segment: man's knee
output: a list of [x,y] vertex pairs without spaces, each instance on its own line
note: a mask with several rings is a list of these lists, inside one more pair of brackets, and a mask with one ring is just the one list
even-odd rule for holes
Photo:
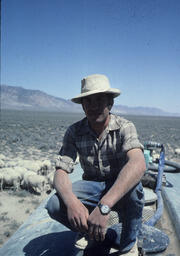
[[133,204],[137,206],[137,207],[139,206],[140,208],[143,207],[144,203],[144,195],[143,188],[141,183],[137,184],[133,189],[132,188],[128,194],[127,193],[126,200],[124,200],[133,206]]
[[54,220],[58,220],[60,215],[60,202],[59,198],[55,193],[48,201],[45,207],[47,210],[47,211],[51,218],[56,219]]
[[54,194],[49,200],[47,203],[45,207],[46,208],[48,213],[51,218],[57,221],[65,226],[70,229],[74,231],[75,231],[69,222],[67,215],[67,209],[62,200],[57,194]]

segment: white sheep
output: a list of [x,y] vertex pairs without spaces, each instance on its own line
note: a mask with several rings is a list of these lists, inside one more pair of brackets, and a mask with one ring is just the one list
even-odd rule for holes
[[51,161],[49,160],[45,160],[42,162],[43,168],[50,169],[51,169]]
[[159,160],[160,154],[157,153],[153,153],[152,156],[153,161],[156,161],[158,158]]
[[20,182],[21,178],[19,174],[14,171],[13,169],[9,168],[3,168],[1,172],[2,176],[2,183],[1,188],[6,187],[12,186],[15,189],[13,190],[18,190],[20,186]]
[[0,158],[1,160],[5,160],[7,158],[2,154],[0,154]]
[[38,172],[38,174],[43,175],[48,175],[49,171],[50,173],[51,165],[51,161],[49,160],[45,160],[41,162],[41,167]]
[[12,169],[20,176],[21,182],[23,179],[25,174],[28,172],[26,168],[18,166],[16,166]]
[[18,165],[27,169],[31,171],[33,171],[37,173],[41,168],[41,161],[37,160],[36,161],[30,160],[19,160]]
[[56,172],[53,171],[51,172],[47,175],[47,181],[51,189],[52,187],[53,189],[53,185],[54,173]]
[[3,160],[1,158],[0,161],[0,168],[6,167],[5,166],[5,164]]
[[4,178],[3,172],[0,172],[0,191],[2,191],[3,187],[3,176]]
[[28,182],[29,184],[28,177],[31,175],[38,175],[34,172],[32,171],[28,171],[23,173],[23,177],[21,181],[21,187],[24,189],[28,189]]
[[18,162],[15,160],[9,160],[7,161],[6,162],[6,167],[14,167],[18,165]]
[[44,189],[44,187],[47,181],[46,177],[40,175],[36,175],[32,174],[34,175],[30,175],[26,177],[26,184],[29,191],[34,190],[32,191],[39,192],[37,191],[42,192]]
[[180,148],[176,148],[174,152],[175,152],[176,155],[180,155]]

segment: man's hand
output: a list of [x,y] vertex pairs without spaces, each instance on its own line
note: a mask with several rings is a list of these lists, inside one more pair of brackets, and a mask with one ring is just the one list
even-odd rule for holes
[[84,206],[78,198],[73,194],[72,189],[72,184],[67,173],[63,170],[62,169],[58,169],[55,173],[54,180],[54,186],[59,195],[62,199],[67,208],[67,213],[68,219],[73,229],[84,233],[84,232],[88,233],[88,226],[87,222],[89,215],[88,209]]
[[76,199],[78,200],[74,200],[74,202],[69,206],[67,208],[68,219],[73,228],[78,231],[83,233],[87,233],[88,231],[88,225],[87,223],[89,215],[88,209],[82,204],[80,200]]
[[96,207],[89,216],[88,221],[88,227],[89,225],[88,231],[89,237],[91,240],[102,241],[105,239],[105,235],[106,233],[109,216],[109,214],[107,215],[102,215],[100,212],[98,207]]

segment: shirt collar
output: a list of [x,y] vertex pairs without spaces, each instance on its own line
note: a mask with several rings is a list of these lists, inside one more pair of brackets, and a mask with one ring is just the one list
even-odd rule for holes
[[[114,115],[110,113],[110,120],[108,126],[107,125],[106,131],[111,131],[116,130],[120,128],[120,126],[117,121],[115,115]],[[94,134],[90,127],[89,126],[87,118],[86,117],[82,120],[83,124],[84,125],[80,126],[80,128],[78,132],[79,135],[89,134],[88,133]]]
[[119,123],[117,121],[116,116],[110,113],[110,121],[107,128],[108,128],[109,131],[111,131],[119,129],[120,127]]

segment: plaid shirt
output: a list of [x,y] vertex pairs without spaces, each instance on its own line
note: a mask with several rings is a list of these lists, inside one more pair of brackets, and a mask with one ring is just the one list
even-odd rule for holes
[[56,164],[56,169],[62,169],[69,173],[73,172],[75,161],[79,154],[79,158],[82,169],[84,170],[83,179],[87,180],[102,181],[109,179],[115,179],[120,171],[127,161],[126,153],[131,149],[138,148],[143,149],[143,146],[139,142],[137,134],[136,129],[133,123],[119,116],[114,115],[110,113],[110,121],[108,125],[104,131],[100,140],[98,139],[96,134],[92,131],[93,130],[89,127],[87,117],[74,124],[69,127],[66,132],[64,137],[63,144],[58,157]]

